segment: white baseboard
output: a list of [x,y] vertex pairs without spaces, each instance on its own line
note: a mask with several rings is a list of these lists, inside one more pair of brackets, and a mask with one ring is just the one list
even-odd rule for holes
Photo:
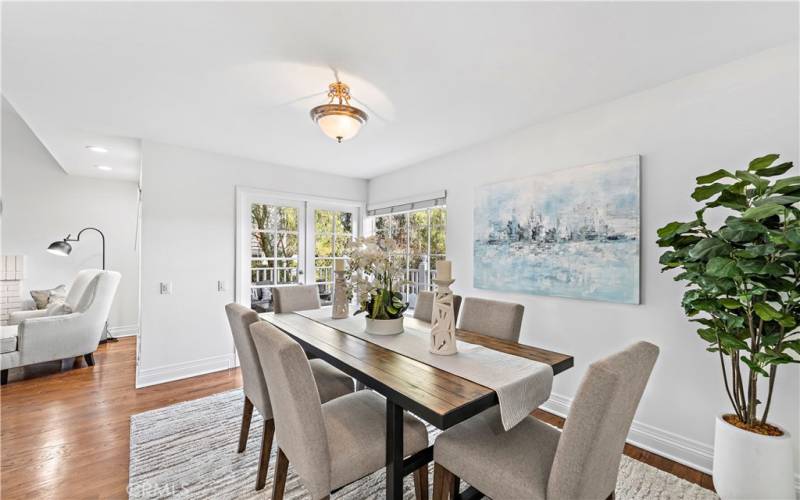
[[193,377],[213,372],[229,369],[233,367],[234,360],[232,354],[227,354],[203,359],[169,365],[143,370],[137,371],[136,389],[172,381]]
[[[627,439],[628,443],[708,474],[712,474],[713,458],[713,446],[660,429],[634,420]],[[550,399],[542,405],[542,409],[562,417],[566,418],[572,402],[571,398],[551,393]],[[800,472],[794,475],[795,497],[800,500]]]
[[[628,436],[627,442],[633,445],[695,469],[710,474],[713,462],[713,446],[690,439],[634,420]],[[556,394],[551,394],[550,399],[542,405],[543,409],[563,417],[567,416],[572,399]]]
[[123,337],[134,336],[138,335],[138,327],[137,323],[132,325],[109,326],[108,331],[111,336],[116,338]]

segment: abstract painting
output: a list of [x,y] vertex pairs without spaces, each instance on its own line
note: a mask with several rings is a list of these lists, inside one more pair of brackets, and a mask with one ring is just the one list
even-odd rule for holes
[[474,223],[474,287],[483,289],[635,304],[639,302],[640,158],[636,155],[619,159],[478,187],[475,194]]

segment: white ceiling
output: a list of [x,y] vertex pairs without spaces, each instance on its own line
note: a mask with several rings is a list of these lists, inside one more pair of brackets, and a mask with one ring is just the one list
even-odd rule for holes
[[[134,178],[138,161],[137,137],[277,163],[365,178],[503,134],[544,119],[630,94],[767,48],[798,40],[798,3],[663,2],[513,3],[113,3],[2,3],[2,86],[5,95],[69,173]],[[320,94],[333,79],[333,67],[371,117],[368,124],[356,139],[339,145],[324,136],[308,118],[308,109],[326,100]],[[95,143],[112,145],[109,155],[90,154],[84,146]],[[111,173],[99,172],[93,165],[103,162],[116,168]]]

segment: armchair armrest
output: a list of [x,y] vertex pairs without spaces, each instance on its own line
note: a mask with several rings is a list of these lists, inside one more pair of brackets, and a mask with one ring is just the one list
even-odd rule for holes
[[90,317],[83,313],[71,313],[65,315],[40,317],[27,319],[20,323],[18,329],[18,347],[22,365],[82,355],[96,351],[102,332],[102,325],[93,324]]
[[8,325],[16,325],[27,319],[45,317],[47,313],[47,309],[41,309],[39,310],[24,310],[11,312],[9,316]]

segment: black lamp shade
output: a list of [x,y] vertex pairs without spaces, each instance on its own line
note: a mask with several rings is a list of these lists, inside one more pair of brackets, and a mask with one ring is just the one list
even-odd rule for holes
[[69,255],[72,249],[71,245],[65,241],[56,241],[49,245],[47,251],[53,254],[61,256],[65,256]]

